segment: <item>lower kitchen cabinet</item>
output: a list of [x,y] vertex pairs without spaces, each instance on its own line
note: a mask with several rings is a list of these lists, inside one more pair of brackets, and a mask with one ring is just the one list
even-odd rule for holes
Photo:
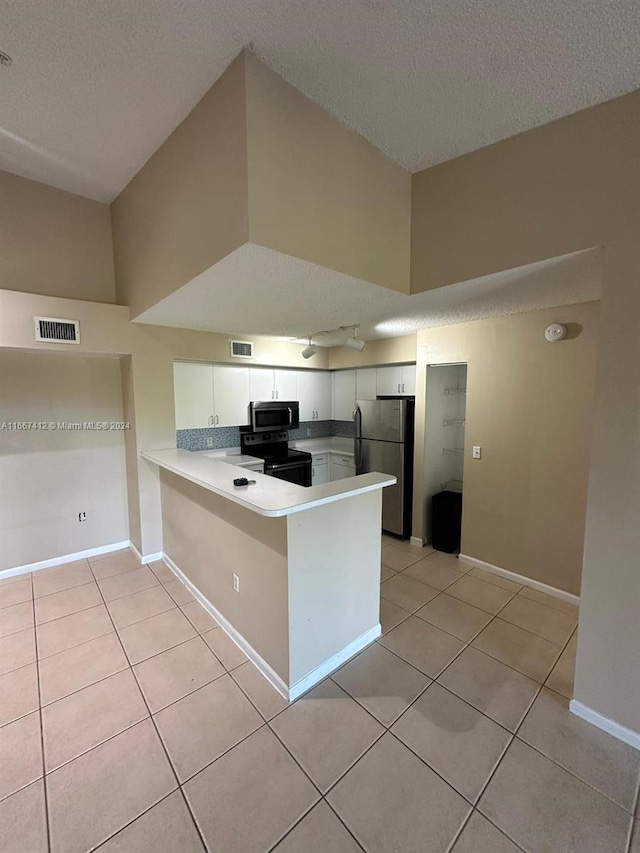
[[351,457],[336,453],[331,453],[331,459],[330,463],[331,471],[331,481],[334,481],[355,476],[355,465],[353,457]]
[[317,464],[313,461],[312,466],[312,485],[318,485],[329,482],[329,467],[327,463],[321,464]]

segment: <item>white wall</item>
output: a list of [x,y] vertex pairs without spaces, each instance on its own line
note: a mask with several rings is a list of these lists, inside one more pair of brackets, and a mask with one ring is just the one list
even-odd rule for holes
[[[13,422],[110,422],[123,420],[120,366],[118,359],[2,351],[0,355],[0,571],[129,539],[123,432],[110,430],[12,430],[1,426]],[[77,514],[85,511],[88,519],[80,524]]]

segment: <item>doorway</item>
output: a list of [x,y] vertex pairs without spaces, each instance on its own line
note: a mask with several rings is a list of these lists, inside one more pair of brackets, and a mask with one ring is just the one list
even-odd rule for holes
[[[461,496],[463,492],[464,472],[467,375],[467,364],[428,365],[426,381],[425,454],[425,542],[432,544],[434,532],[434,496],[446,492]],[[461,516],[461,498],[449,498],[449,506],[457,507]],[[436,505],[441,502],[443,498],[436,498]],[[441,516],[436,510],[436,515],[439,520]]]

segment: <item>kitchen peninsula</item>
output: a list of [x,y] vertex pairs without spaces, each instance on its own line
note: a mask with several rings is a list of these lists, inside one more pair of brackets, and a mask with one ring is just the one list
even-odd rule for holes
[[[380,540],[382,489],[395,483],[393,476],[372,473],[306,488],[236,466],[213,457],[178,449],[143,452],[144,459],[159,467],[162,506],[163,550],[166,561],[272,684],[290,701],[296,698],[379,635]],[[235,487],[232,480],[248,475],[256,484]]]

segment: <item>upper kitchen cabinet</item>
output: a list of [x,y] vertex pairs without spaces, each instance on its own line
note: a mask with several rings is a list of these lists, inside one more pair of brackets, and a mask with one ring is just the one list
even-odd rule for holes
[[208,363],[174,362],[174,397],[177,429],[194,429],[218,426],[235,426],[248,424],[249,379],[249,368],[226,365],[213,365]]
[[415,395],[415,380],[416,370],[415,365],[406,365],[402,366],[380,367],[377,370],[377,396],[411,396]]
[[176,429],[193,429],[209,427],[213,426],[214,410],[212,365],[204,363],[174,362],[174,394]]
[[263,367],[249,367],[249,396],[251,401],[292,400],[297,400],[297,378],[295,370],[278,369]]
[[248,424],[249,380],[249,368],[235,365],[219,365],[215,364],[213,370],[214,426],[235,426]]
[[353,413],[355,409],[356,391],[356,370],[341,370],[332,374],[332,416],[333,420],[349,421],[353,420]]
[[307,370],[305,371],[297,371],[297,396],[300,406],[300,421],[327,420],[331,418],[331,373],[324,371],[317,371]]
[[356,370],[356,400],[375,400],[377,395],[377,372],[376,368],[360,368]]

